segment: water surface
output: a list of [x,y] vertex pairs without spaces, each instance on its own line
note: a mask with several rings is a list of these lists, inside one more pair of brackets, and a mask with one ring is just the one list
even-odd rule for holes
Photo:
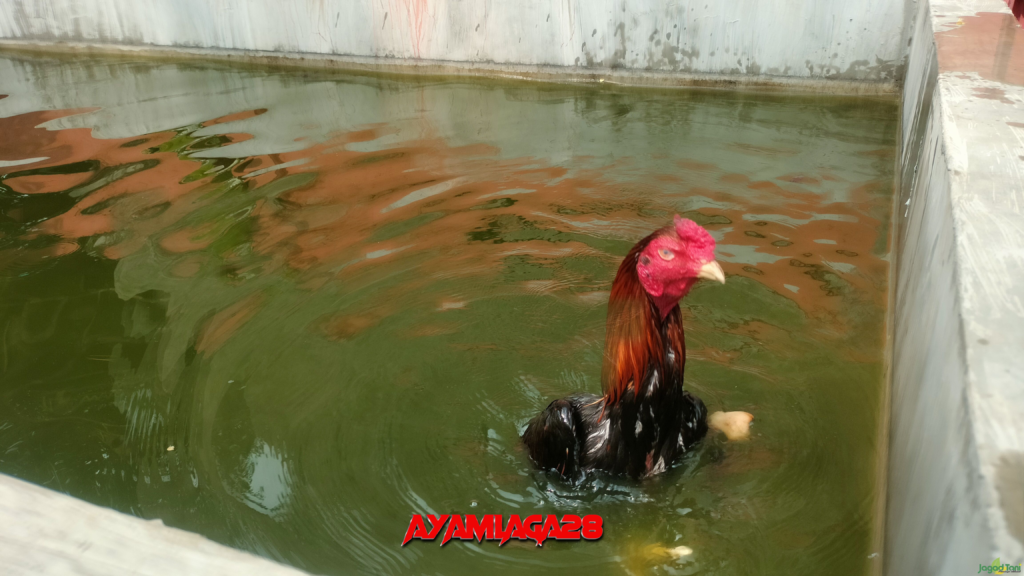
[[[870,569],[889,246],[888,239],[897,110],[894,102],[699,91],[649,91],[248,70],[212,65],[8,57],[0,62],[0,324],[0,471],[112,508],[164,522],[317,573],[460,573],[863,574]],[[551,400],[574,391],[598,391],[607,294],[618,263],[633,243],[677,214],[696,219],[714,234],[728,279],[724,286],[700,284],[683,303],[688,352],[687,385],[714,410],[747,410],[757,417],[750,442],[728,443],[713,435],[666,475],[640,483],[599,476],[574,489],[533,469],[516,439],[528,419]],[[412,513],[601,514],[606,525],[603,540],[578,543],[399,545]],[[678,562],[644,555],[647,545],[690,546],[694,555]]]

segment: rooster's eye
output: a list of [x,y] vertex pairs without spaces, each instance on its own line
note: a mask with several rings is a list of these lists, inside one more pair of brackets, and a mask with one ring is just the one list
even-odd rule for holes
[[673,259],[675,255],[672,251],[666,248],[662,248],[664,249],[659,249],[658,253],[660,257],[664,260],[668,261]]

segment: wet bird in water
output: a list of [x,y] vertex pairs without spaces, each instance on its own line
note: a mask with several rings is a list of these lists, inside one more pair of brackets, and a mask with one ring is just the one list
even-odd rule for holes
[[554,401],[529,423],[522,437],[533,461],[542,469],[558,471],[565,479],[578,480],[592,469],[639,478],[663,472],[707,434],[709,425],[722,430],[732,439],[744,438],[752,416],[745,412],[714,413],[709,419],[704,403],[683,389],[685,346],[679,302],[700,278],[725,283],[724,271],[714,258],[715,241],[703,227],[676,215],[673,224],[642,239],[632,248],[618,269],[610,295],[602,373],[603,395],[576,394]]

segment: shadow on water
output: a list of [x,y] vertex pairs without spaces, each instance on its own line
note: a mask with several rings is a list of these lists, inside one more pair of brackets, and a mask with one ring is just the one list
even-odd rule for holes
[[[0,470],[112,508],[163,521],[318,573],[518,571],[624,573],[864,573],[869,565],[882,356],[896,107],[888,102],[694,92],[601,91],[508,84],[421,82],[145,63],[0,58],[6,98],[0,99],[0,182]],[[698,286],[683,303],[688,346],[687,383],[713,409],[748,410],[757,416],[751,441],[727,444],[714,436],[664,476],[640,484],[597,475],[574,489],[532,469],[516,438],[528,419],[552,399],[575,390],[597,391],[607,292],[618,262],[635,241],[676,213],[695,219],[713,232],[729,280],[725,286]],[[606,535],[599,542],[526,544],[400,543],[412,512],[473,514],[590,513],[603,515]],[[677,562],[645,556],[652,544],[692,547],[694,555]]]

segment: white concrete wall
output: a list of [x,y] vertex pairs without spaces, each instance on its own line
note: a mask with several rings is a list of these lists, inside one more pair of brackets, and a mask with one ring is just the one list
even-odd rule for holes
[[7,576],[106,576],[115,575],[156,576],[184,575],[195,576],[220,576],[234,574],[250,576],[302,576],[306,573],[213,542],[198,535],[165,526],[160,520],[147,521],[98,506],[0,474],[0,518],[4,518],[0,538],[0,574]]
[[439,61],[629,69],[704,74],[755,75],[884,82],[897,80],[906,49],[905,22],[917,0],[554,0],[5,0],[0,3],[0,39],[167,46]]
[[[1024,67],[1024,58],[1013,59],[1012,46],[1024,38],[1002,0],[934,0],[922,3],[916,21],[904,92],[900,190],[897,206],[897,270],[885,557],[886,575],[920,574],[953,575],[974,573],[997,558],[1014,566],[1024,559],[1024,205],[1024,86],[983,77]],[[937,51],[936,33],[956,33],[959,44],[951,51]],[[1003,37],[978,28],[979,14],[1002,23]],[[960,54],[988,54],[966,63]],[[1007,67],[995,60],[1008,56]]]

